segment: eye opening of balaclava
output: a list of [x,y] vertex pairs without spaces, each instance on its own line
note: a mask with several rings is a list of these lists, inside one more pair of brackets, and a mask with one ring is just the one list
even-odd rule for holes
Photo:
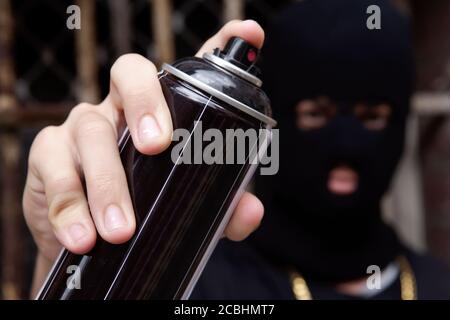
[[298,102],[294,107],[294,113],[292,116],[300,132],[305,132],[323,129],[331,124],[338,118],[345,116],[349,118],[357,119],[366,130],[373,132],[378,132],[385,129],[391,121],[391,117],[392,109],[389,103],[384,101],[374,101],[376,100],[349,102],[341,101],[337,102],[332,100],[326,96],[322,95],[314,98],[304,99]]
[[[374,264],[384,267],[399,253],[400,245],[394,233],[381,219],[380,200],[387,190],[403,149],[405,124],[409,108],[412,78],[412,58],[408,19],[388,1],[344,0],[307,0],[291,6],[282,12],[269,29],[263,53],[262,71],[265,90],[271,99],[274,116],[278,121],[280,133],[280,170],[276,176],[261,176],[256,178],[256,191],[266,207],[266,215],[260,228],[248,241],[277,263],[295,265],[305,276],[323,281],[343,281],[364,276],[368,266]],[[323,127],[312,130],[300,130],[297,122],[296,107],[301,101],[326,97],[336,108],[336,112]],[[358,173],[358,187],[354,193],[343,196],[330,193],[327,187],[327,180],[332,169],[340,165],[349,166]],[[391,113],[386,126],[380,130],[368,130],[352,112],[359,102],[371,107],[381,104],[388,105]],[[381,30],[369,30],[366,25],[367,6],[377,4],[381,9]]]

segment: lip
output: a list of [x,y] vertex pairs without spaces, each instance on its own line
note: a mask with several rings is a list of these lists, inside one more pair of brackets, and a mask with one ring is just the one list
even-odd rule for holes
[[344,165],[340,165],[332,169],[329,174],[327,186],[329,191],[333,194],[344,196],[353,194],[358,188],[359,178],[358,174],[355,170],[348,166]]

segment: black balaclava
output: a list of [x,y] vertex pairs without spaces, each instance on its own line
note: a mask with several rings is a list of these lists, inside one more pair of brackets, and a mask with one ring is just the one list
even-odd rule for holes
[[[328,282],[339,282],[367,276],[367,267],[373,264],[383,268],[400,253],[401,247],[393,230],[382,221],[379,202],[387,190],[403,149],[405,125],[412,82],[412,59],[408,20],[389,1],[343,0],[307,0],[289,7],[275,20],[268,32],[263,54],[262,71],[265,90],[271,99],[273,111],[280,131],[280,170],[276,176],[259,176],[256,180],[256,192],[265,205],[266,213],[261,226],[249,239],[250,243],[276,263],[294,266],[307,278]],[[300,130],[296,125],[294,107],[301,100],[326,96],[337,105],[337,114],[322,128],[308,131]],[[371,104],[386,103],[391,106],[392,114],[386,127],[378,131],[368,130],[351,112],[354,105],[361,101]],[[332,195],[327,188],[327,181],[330,170],[341,163],[351,166],[360,176],[357,191],[347,196]],[[381,8],[381,29],[369,30],[366,23],[370,15],[365,10],[373,3]]]

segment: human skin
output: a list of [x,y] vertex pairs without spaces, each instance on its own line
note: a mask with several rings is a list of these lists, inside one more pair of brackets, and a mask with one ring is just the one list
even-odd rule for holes
[[[169,110],[165,101],[154,64],[142,56],[135,54],[127,54],[119,58],[111,68],[109,94],[99,105],[84,103],[75,106],[63,125],[46,127],[36,136],[30,151],[26,184],[23,197],[23,206],[25,218],[38,249],[31,296],[36,294],[62,247],[78,254],[85,254],[95,245],[97,234],[109,243],[118,244],[128,241],[135,232],[136,223],[130,196],[123,167],[120,160],[117,141],[125,125],[129,127],[134,145],[142,154],[153,155],[162,152],[170,145],[173,128]],[[225,231],[225,236],[234,241],[242,240],[259,226],[264,210],[260,201],[250,193],[245,193],[240,200]],[[240,21],[236,20],[228,23],[217,33],[204,43],[197,56],[218,47],[223,48],[228,39],[234,36],[240,37],[259,48],[263,45],[264,33],[261,27],[252,20]],[[83,188],[83,179],[86,184],[86,194]]]

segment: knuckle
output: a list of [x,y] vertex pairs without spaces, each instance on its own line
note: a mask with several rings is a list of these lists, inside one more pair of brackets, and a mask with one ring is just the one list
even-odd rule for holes
[[71,109],[71,110],[68,117],[68,121],[73,121],[77,119],[85,113],[93,110],[93,105],[92,105],[88,103],[80,103]]
[[46,189],[58,191],[64,193],[74,193],[79,191],[81,187],[80,181],[78,177],[67,174],[66,175],[62,174],[61,173],[58,177],[50,178],[52,179],[47,182]]
[[55,140],[58,136],[58,127],[54,126],[48,126],[41,130],[37,135],[35,139],[33,144],[38,145],[42,145],[46,146],[48,145],[52,145]]
[[114,71],[123,64],[125,64],[125,65],[132,60],[136,59],[138,57],[142,57],[138,54],[134,53],[126,53],[128,54],[124,54],[118,57],[114,63],[111,69],[111,71]]
[[123,81],[126,80],[129,74],[138,73],[142,75],[156,75],[157,71],[157,67],[148,59],[138,54],[131,53],[129,54],[125,54],[119,57],[115,62],[111,68],[110,73],[110,78],[113,83],[120,83],[122,88],[126,91],[133,90],[133,83],[137,83],[134,81]]
[[59,127],[53,126],[48,126],[43,129],[38,133],[33,142],[30,151],[29,160],[29,164],[33,163],[38,160],[38,157],[43,154],[48,154],[52,146],[53,146],[60,136]]
[[129,53],[121,56],[116,60],[110,70],[111,78],[113,79],[120,74],[120,70],[122,70],[122,67],[126,67],[127,69],[131,66],[134,66],[151,68],[156,71],[156,66],[149,60],[143,56],[135,53]]
[[92,175],[89,179],[89,184],[92,184],[93,188],[91,191],[95,193],[107,194],[111,194],[112,190],[115,188],[116,184],[116,180],[113,174],[111,173],[103,173],[99,172]]
[[53,198],[49,204],[48,209],[48,218],[53,227],[57,228],[63,225],[66,225],[68,221],[73,221],[75,217],[83,212],[84,208],[84,199],[81,198],[79,192],[60,192],[53,196]]
[[75,130],[75,136],[76,140],[83,140],[87,138],[90,139],[100,136],[109,134],[113,134],[113,131],[111,125],[108,120],[94,111],[85,112],[79,116],[74,126]]

